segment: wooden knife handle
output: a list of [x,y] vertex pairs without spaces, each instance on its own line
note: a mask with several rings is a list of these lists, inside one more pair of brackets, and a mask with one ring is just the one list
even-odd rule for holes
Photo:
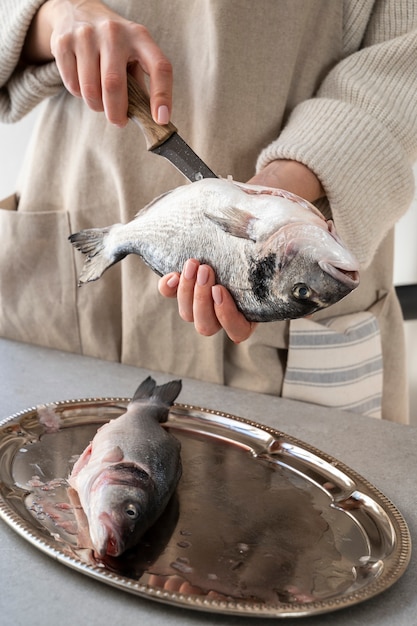
[[150,103],[148,95],[143,91],[135,79],[128,73],[128,96],[129,102],[128,111],[128,115],[133,121],[139,125],[145,137],[147,149],[151,150],[157,147],[166,141],[178,129],[170,122],[163,126],[156,123],[151,116],[150,107]]

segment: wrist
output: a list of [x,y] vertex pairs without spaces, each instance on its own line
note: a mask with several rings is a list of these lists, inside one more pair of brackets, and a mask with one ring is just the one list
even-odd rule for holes
[[52,20],[52,15],[55,8],[56,0],[47,0],[38,10],[33,18],[28,30],[22,51],[21,61],[26,64],[40,64],[49,62],[54,59],[51,50]]
[[300,162],[291,160],[276,160],[270,162],[266,167],[259,172],[248,182],[252,184],[257,184],[284,189],[300,196],[312,202],[326,195],[320,181],[314,173],[305,165]]

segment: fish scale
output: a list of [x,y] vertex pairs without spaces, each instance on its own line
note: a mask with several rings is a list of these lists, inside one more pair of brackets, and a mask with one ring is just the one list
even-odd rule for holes
[[138,213],[134,219],[126,224],[118,224],[102,229],[86,229],[70,236],[71,243],[87,256],[78,284],[98,280],[106,270],[129,254],[137,254],[158,275],[182,271],[185,261],[190,258],[209,264],[216,272],[216,280],[230,291],[238,308],[249,321],[264,322],[291,319],[305,316],[336,303],[359,285],[359,264],[338,236],[333,222],[324,218],[315,207],[304,199],[286,191],[239,183],[223,179],[205,179],[175,189],[156,199]]
[[76,462],[69,478],[69,485],[77,491],[80,502],[88,521],[90,537],[95,550],[101,556],[105,555],[118,556],[138,542],[140,538],[163,512],[174,492],[181,474],[180,443],[171,433],[160,425],[168,419],[169,409],[181,390],[181,381],[175,380],[158,387],[152,378],[148,377],[138,387],[124,414],[99,428],[95,436]]

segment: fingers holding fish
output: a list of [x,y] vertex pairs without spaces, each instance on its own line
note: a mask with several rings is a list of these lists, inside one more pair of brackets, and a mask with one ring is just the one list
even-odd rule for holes
[[190,322],[194,322],[194,300],[197,284],[197,272],[198,274],[200,263],[195,259],[188,259],[185,264],[181,274],[177,291],[178,308],[180,316],[184,321]]
[[209,266],[201,265],[195,259],[191,259],[186,262],[182,274],[175,272],[165,275],[159,280],[158,287],[160,294],[168,298],[177,298],[179,315],[185,321],[195,324],[197,332],[205,336],[211,336],[220,330],[221,326],[215,314],[212,291],[215,281],[214,271]]
[[257,323],[249,321],[243,315],[237,308],[235,303],[229,291],[220,285],[214,285],[212,289],[212,294],[214,305],[214,309],[218,322],[232,341],[237,344],[246,340],[250,337],[257,327]]
[[212,288],[216,282],[214,270],[209,266],[204,264],[200,264],[196,259],[189,259],[185,264],[184,269],[181,275],[177,291],[178,307],[180,316],[184,321],[193,322],[197,332],[204,336],[210,336],[216,333],[222,328],[216,316],[214,308],[214,303],[212,295]]
[[[300,318],[330,306],[349,294],[359,283],[359,265],[353,254],[344,246],[330,222],[309,202],[287,191],[243,184],[221,179],[205,179],[180,187],[154,200],[126,224],[117,224],[104,228],[90,228],[70,235],[71,244],[87,256],[78,284],[97,280],[110,267],[132,253],[139,255],[152,270],[164,277],[160,282],[160,292],[169,297],[178,297],[180,314],[183,319],[195,323],[198,332],[213,335],[222,325],[234,341],[236,325],[240,328],[238,340],[250,334],[253,328],[243,321],[266,322]],[[210,291],[213,286],[211,270],[200,268],[197,258],[215,271],[216,281],[232,295],[236,306],[223,319]],[[184,265],[184,259],[192,259]]]
[[193,319],[195,328],[198,333],[204,336],[212,336],[221,329],[221,325],[216,315],[214,302],[212,293],[212,289],[215,284],[216,280],[215,274],[213,269],[207,265],[200,265],[197,272],[192,304],[193,310]]
[[160,293],[164,296],[172,298],[177,297],[179,313],[182,319],[194,324],[198,333],[205,336],[210,336],[223,329],[233,342],[238,343],[246,340],[253,332],[258,324],[248,321],[238,309],[229,291],[222,286],[217,284],[214,270],[209,265],[201,264],[195,259],[190,259],[185,263],[183,273],[171,273],[161,278],[158,285]]
[[179,284],[180,276],[180,272],[173,272],[168,274],[161,277],[158,282],[158,289],[161,294],[165,297],[170,298],[176,298],[177,294],[177,289]]

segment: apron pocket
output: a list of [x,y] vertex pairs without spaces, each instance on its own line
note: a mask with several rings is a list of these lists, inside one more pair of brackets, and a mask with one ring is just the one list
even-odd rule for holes
[[69,216],[65,211],[27,212],[17,211],[17,196],[12,196],[0,202],[0,335],[6,338],[74,352],[80,352],[80,342],[76,306],[76,296],[77,282],[75,273],[72,249],[67,240],[70,233]]
[[377,319],[371,311],[365,311],[321,320],[318,322],[305,318],[290,321],[290,330],[287,366],[283,386],[282,396],[288,398],[340,409],[379,418],[381,417],[383,376],[383,365],[380,332]]

